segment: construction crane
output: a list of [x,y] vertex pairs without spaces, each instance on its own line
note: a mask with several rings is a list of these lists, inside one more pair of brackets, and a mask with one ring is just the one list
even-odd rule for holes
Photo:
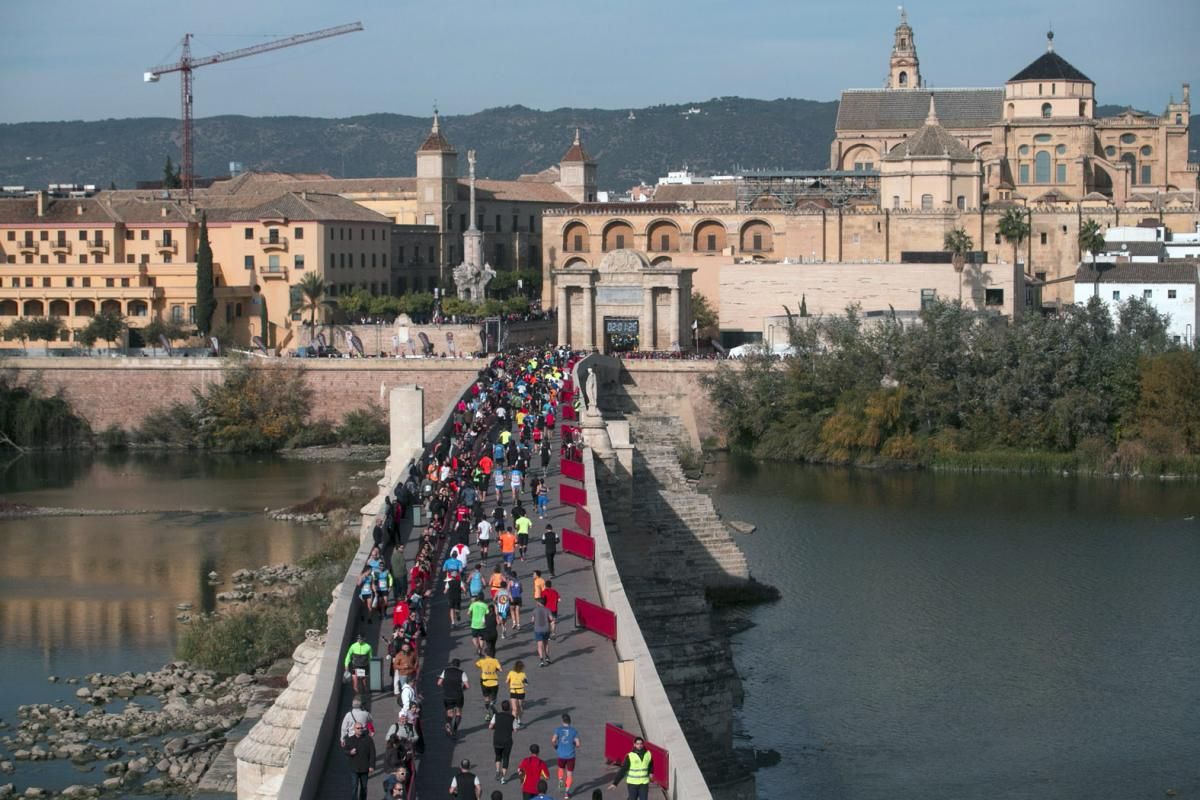
[[364,30],[360,22],[348,24],[293,36],[244,48],[192,59],[190,46],[192,34],[185,34],[182,41],[182,57],[175,63],[155,67],[144,73],[144,81],[148,83],[158,82],[162,75],[174,72],[181,72],[182,128],[182,158],[180,168],[181,183],[188,199],[191,200],[194,179],[192,138],[193,134],[193,105],[192,72],[195,68],[206,66],[332,37]]

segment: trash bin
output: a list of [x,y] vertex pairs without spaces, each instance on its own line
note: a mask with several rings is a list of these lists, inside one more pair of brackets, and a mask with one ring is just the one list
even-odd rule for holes
[[384,672],[383,657],[373,657],[370,661],[368,674],[369,684],[370,691],[384,691]]
[[412,527],[422,527],[427,523],[424,521],[423,508],[420,504],[414,504],[412,507]]

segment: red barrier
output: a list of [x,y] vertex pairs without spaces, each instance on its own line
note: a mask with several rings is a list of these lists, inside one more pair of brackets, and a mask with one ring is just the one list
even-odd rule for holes
[[574,426],[568,425],[564,423],[561,427],[563,437],[567,437],[568,435],[573,436],[579,431],[578,426]]
[[595,555],[595,542],[592,537],[564,528],[560,534],[564,552],[594,561]]
[[615,642],[617,635],[617,625],[615,613],[599,605],[580,598],[575,597],[575,625],[595,632]]
[[559,501],[561,505],[581,506],[587,503],[587,494],[585,490],[567,483],[560,483],[559,488]]
[[564,388],[559,394],[559,402],[570,405],[575,393],[570,389]]
[[591,536],[591,527],[590,514],[583,505],[576,506],[575,517],[575,522],[584,534]]
[[[610,723],[606,723],[604,742],[604,755],[606,762],[619,765],[631,750],[636,734]],[[669,753],[664,749],[646,740],[646,748],[652,754],[651,773],[651,780],[661,786],[664,790],[668,789],[669,773]]]
[[580,482],[584,482],[584,469],[581,461],[572,461],[568,459],[562,459],[560,462],[561,470],[563,477]]
[[568,405],[561,406],[561,418],[564,422],[569,421],[576,421],[578,418],[573,408]]

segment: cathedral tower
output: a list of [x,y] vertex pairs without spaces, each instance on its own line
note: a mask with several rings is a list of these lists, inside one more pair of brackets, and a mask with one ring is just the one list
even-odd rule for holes
[[890,59],[890,71],[885,87],[893,89],[920,89],[923,84],[919,70],[919,61],[916,50],[913,31],[908,23],[906,10],[900,6],[901,21],[895,30],[893,47]]
[[457,153],[440,131],[440,118],[435,110],[431,131],[417,152],[418,224],[435,225],[444,230],[446,226],[445,216],[448,212],[448,206],[456,201],[458,176]]
[[596,163],[581,145],[580,132],[577,127],[573,143],[560,161],[560,176],[558,186],[578,203],[595,202],[597,194]]

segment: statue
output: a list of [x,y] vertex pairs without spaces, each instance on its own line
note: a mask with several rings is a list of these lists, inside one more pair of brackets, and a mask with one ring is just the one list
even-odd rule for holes
[[497,274],[483,259],[483,233],[477,229],[475,196],[476,182],[476,156],[474,150],[468,150],[470,199],[469,210],[469,228],[463,235],[463,263],[453,269],[453,276],[459,298],[479,302],[484,301],[486,285]]
[[589,415],[599,415],[596,372],[594,367],[588,367],[587,376],[585,382],[585,396],[586,410]]

